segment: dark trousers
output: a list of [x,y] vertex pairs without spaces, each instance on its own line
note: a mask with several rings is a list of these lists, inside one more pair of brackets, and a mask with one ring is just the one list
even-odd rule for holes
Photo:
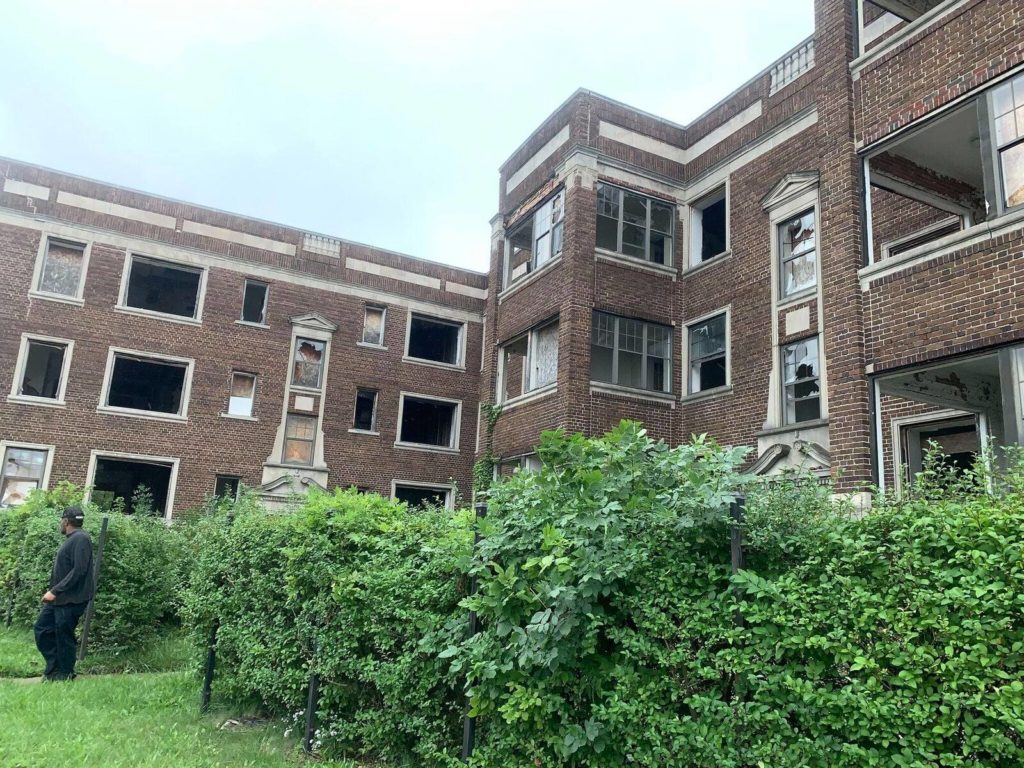
[[63,680],[73,677],[76,658],[76,644],[75,631],[80,618],[86,610],[87,603],[54,606],[46,603],[41,610],[34,628],[36,645],[46,662],[44,677],[51,680]]

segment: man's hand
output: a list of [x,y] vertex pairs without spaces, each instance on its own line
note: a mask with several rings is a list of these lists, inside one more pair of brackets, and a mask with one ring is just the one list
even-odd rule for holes
[[44,595],[41,602],[47,603],[51,603],[55,601],[56,596],[53,592],[48,590]]

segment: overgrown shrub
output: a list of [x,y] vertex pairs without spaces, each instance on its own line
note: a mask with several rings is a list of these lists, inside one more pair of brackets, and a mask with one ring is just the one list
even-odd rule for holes
[[[116,653],[137,648],[149,640],[162,625],[175,619],[177,605],[189,568],[189,550],[183,533],[157,519],[142,515],[126,516],[115,511],[109,515],[109,526],[89,643],[92,649]],[[82,490],[63,482],[51,491],[34,491],[22,506],[0,510],[0,610],[3,616],[12,608],[14,623],[32,625],[41,606],[40,600],[47,588],[54,557],[63,539],[59,531],[59,517],[65,506],[82,502]],[[98,547],[102,513],[92,505],[84,505],[86,518],[85,528],[92,535],[94,550]]]
[[239,505],[230,524],[223,515],[204,520],[197,529],[198,559],[182,612],[199,648],[204,648],[213,622],[218,622],[216,694],[260,703],[266,709],[292,718],[304,710],[311,671],[321,678],[320,739],[326,752],[384,760],[390,765],[424,766],[453,764],[460,743],[463,700],[460,681],[448,676],[448,664],[436,653],[465,632],[465,613],[458,605],[468,589],[464,572],[473,536],[467,517],[441,509],[410,509],[377,496],[339,490],[332,494],[312,493],[296,511],[272,515],[245,501]]

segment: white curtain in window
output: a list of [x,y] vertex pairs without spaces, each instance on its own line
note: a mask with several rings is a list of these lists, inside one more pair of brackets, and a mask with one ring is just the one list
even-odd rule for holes
[[558,356],[558,324],[554,323],[537,331],[534,336],[534,347],[532,353],[532,365],[533,379],[531,388],[535,389],[555,382],[557,378]]

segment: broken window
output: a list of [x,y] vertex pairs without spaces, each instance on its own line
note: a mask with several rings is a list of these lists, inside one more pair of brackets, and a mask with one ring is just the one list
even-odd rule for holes
[[528,217],[513,229],[508,239],[508,263],[505,283],[506,287],[533,272],[561,253],[562,247],[564,220],[564,191],[561,191],[539,206],[532,216]]
[[688,327],[690,376],[690,392],[695,393],[721,387],[727,385],[727,315],[723,313]]
[[396,484],[394,496],[397,501],[406,503],[410,507],[419,507],[430,506],[448,508],[451,489],[443,486],[433,487],[429,486]]
[[591,352],[592,358],[591,380],[595,381],[658,392],[671,392],[671,328],[639,320],[619,317],[596,311],[593,315]]
[[144,513],[166,516],[172,471],[172,465],[166,463],[105,456],[97,456],[91,495],[91,500],[102,508],[108,508],[119,499],[123,500],[124,510],[127,514]]
[[408,444],[423,445],[452,449],[457,448],[457,439],[458,403],[408,395],[402,395],[401,420],[399,431],[399,442]]
[[691,205],[691,214],[692,250],[691,265],[695,266],[722,254],[727,251],[727,205],[726,190],[724,186]]
[[500,402],[504,402],[530,392],[555,383],[557,379],[558,363],[558,325],[557,321],[533,330],[521,337],[503,346],[501,351]]
[[999,170],[1002,180],[1002,193],[1006,208],[1013,208],[1024,204],[1024,74],[996,88],[992,94],[992,104],[994,127],[994,141],[999,160]]
[[3,464],[0,468],[0,507],[10,507],[19,505],[25,501],[31,491],[42,487],[49,450],[10,446],[4,451]]
[[84,270],[86,245],[53,238],[47,238],[37,288],[39,292],[77,299],[81,294],[81,283]]
[[362,343],[377,346],[383,346],[384,342],[385,315],[386,309],[382,307],[378,307],[367,305],[365,308]]
[[811,209],[779,225],[779,243],[781,263],[780,271],[782,283],[782,298],[788,297],[813,288],[817,285],[815,210]]
[[784,406],[786,423],[791,424],[817,420],[821,415],[820,390],[820,375],[817,337],[812,337],[786,346],[782,349],[784,373]]
[[460,352],[463,324],[413,314],[410,320],[407,357],[453,365],[460,364]]
[[353,426],[353,429],[363,431],[372,432],[376,430],[376,413],[377,391],[366,389],[357,389]]
[[244,289],[241,320],[244,322],[265,325],[269,289],[268,284],[246,279]]
[[672,262],[672,246],[675,212],[674,206],[606,184],[597,184],[597,247],[654,263],[669,266]]
[[225,475],[216,475],[214,494],[217,498],[224,498],[231,501],[236,501],[239,497],[241,478],[237,476]]
[[189,318],[197,318],[202,269],[145,257],[131,256],[125,302],[126,306],[141,310]]
[[181,416],[184,410],[184,393],[188,364],[122,353],[115,353],[112,366],[107,397],[105,405],[110,407]]
[[232,372],[231,387],[228,405],[228,415],[246,417],[252,417],[253,411],[256,375],[238,372]]
[[313,462],[313,451],[315,440],[317,421],[316,417],[288,413],[286,423],[283,463],[310,466]]
[[324,354],[326,345],[324,341],[313,340],[304,338],[297,338],[295,346],[292,381],[293,386],[317,389],[321,387]]
[[20,383],[16,393],[20,396],[46,399],[58,401],[63,399],[63,381],[65,366],[65,359],[68,352],[68,344],[34,339],[27,339]]

